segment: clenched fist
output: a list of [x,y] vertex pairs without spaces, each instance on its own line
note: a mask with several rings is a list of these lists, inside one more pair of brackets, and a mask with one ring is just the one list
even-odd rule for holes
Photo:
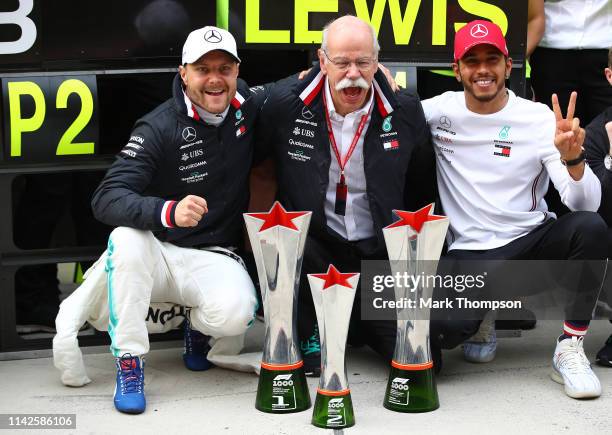
[[205,199],[201,197],[193,195],[188,195],[177,204],[175,211],[175,222],[178,227],[193,227],[197,226],[202,217],[208,212],[207,203]]

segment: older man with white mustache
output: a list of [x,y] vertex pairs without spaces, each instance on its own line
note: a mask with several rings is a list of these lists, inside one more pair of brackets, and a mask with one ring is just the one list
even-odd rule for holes
[[[386,251],[381,228],[393,222],[392,209],[413,210],[433,199],[435,168],[429,133],[418,97],[403,91],[395,94],[389,86],[383,72],[378,70],[378,43],[372,26],[353,16],[343,16],[324,27],[322,44],[318,54],[320,63],[301,80],[294,76],[276,83],[261,113],[257,129],[260,158],[273,153],[276,160],[280,201],[289,210],[312,210],[313,214],[302,269],[302,274],[323,272],[331,262],[342,272],[359,272],[362,259],[386,259]],[[362,322],[360,317],[360,296],[356,297],[349,332],[349,342],[368,345],[390,361],[395,342],[395,322],[390,320]],[[320,349],[315,313],[306,278],[302,275],[298,313],[298,325],[301,348],[307,373],[316,374],[320,369]]]

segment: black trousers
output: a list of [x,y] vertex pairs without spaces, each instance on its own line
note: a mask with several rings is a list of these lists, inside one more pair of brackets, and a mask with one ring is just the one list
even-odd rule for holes
[[[594,263],[588,262],[583,263],[576,261],[570,267],[579,274],[578,285],[569,289],[573,293],[565,308],[566,319],[583,322],[591,319],[591,315],[601,288],[607,253],[607,244],[608,230],[606,224],[598,214],[591,212],[573,212],[556,219],[550,219],[526,235],[498,248],[487,250],[453,250],[448,252],[447,261],[468,260],[601,260],[601,267],[592,267]],[[515,287],[534,281],[536,277],[529,276],[517,277],[514,281],[505,284]],[[486,309],[478,313],[474,313],[476,317],[485,315]]]
[[530,61],[532,69],[531,80],[535,94],[536,100],[551,107],[551,97],[554,92],[558,95],[561,108],[565,115],[571,92],[575,90],[578,94],[575,116],[579,117],[582,126],[586,126],[592,119],[612,105],[612,88],[606,80],[604,73],[608,60],[608,49],[561,50],[548,48],[538,47],[531,56]]

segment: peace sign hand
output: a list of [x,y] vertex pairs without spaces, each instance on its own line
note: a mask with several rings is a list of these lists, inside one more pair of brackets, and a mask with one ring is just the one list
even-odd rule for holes
[[578,158],[582,152],[582,147],[585,137],[585,130],[580,127],[580,122],[578,118],[574,118],[575,107],[577,96],[577,92],[572,92],[568,106],[566,118],[563,118],[559,104],[558,98],[556,94],[552,94],[552,105],[556,120],[556,129],[554,143],[561,155],[561,159],[566,160],[572,160]]

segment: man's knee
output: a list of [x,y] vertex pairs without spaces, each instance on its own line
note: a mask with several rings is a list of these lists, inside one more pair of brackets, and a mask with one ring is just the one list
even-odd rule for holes
[[601,242],[608,239],[608,229],[606,224],[599,214],[594,212],[578,211],[565,216],[563,218],[572,220],[573,237],[572,244],[580,246],[582,253],[581,258],[588,259],[599,259],[606,258],[607,254],[607,248],[606,244]]
[[108,255],[113,258],[113,263],[121,262],[121,265],[130,264],[134,262],[150,256],[151,246],[153,237],[151,232],[127,227],[117,227],[110,233],[108,241]]
[[214,307],[198,308],[192,309],[191,318],[194,325],[204,333],[216,337],[241,335],[250,327],[254,320],[258,302],[253,289],[249,296],[235,299],[228,298],[220,301]]

